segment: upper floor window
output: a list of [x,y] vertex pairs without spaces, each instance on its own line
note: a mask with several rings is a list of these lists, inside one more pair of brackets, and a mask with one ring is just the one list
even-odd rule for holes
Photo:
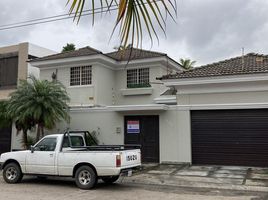
[[70,86],[85,85],[91,85],[92,83],[92,66],[81,66],[77,67],[72,67],[70,70]]
[[3,89],[15,88],[17,86],[18,72],[18,57],[17,53],[11,53],[9,54],[0,54],[0,90]]
[[149,68],[141,68],[137,69],[131,69],[127,70],[127,88],[133,88],[146,87],[150,87],[149,79],[150,81],[149,74]]

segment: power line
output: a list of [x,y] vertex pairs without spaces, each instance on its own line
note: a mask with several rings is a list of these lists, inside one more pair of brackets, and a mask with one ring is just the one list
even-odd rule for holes
[[[76,13],[74,12],[72,13],[64,14],[51,16],[47,17],[34,19],[30,20],[24,21],[13,23],[8,24],[0,25],[0,28],[5,27],[7,27],[21,24],[33,22],[45,20],[50,19],[62,17],[67,16],[73,16],[73,18]],[[102,9],[107,8],[107,11],[109,7],[110,8],[117,7],[117,5],[110,5],[112,6],[99,7],[94,9],[95,11],[98,10],[104,10]],[[89,12],[94,10],[92,9],[86,9],[88,10],[84,10],[80,13],[84,13]]]
[[[24,21],[13,23],[2,25],[0,25],[0,31],[18,28],[23,27],[31,26],[41,24],[64,20],[69,19],[73,19],[76,15],[76,13],[74,12],[69,14],[64,14],[40,18]],[[112,11],[119,10],[118,5],[109,5],[111,6],[107,6],[99,7],[94,9],[90,9],[82,11],[80,16],[83,17],[83,16],[87,16],[95,14],[106,13]],[[161,1],[159,0],[155,0],[155,2]],[[102,10],[106,8],[108,9],[104,10]],[[147,3],[146,3],[144,4],[149,4]]]
[[[72,19],[75,17],[73,16],[69,16],[60,18],[55,17],[51,17],[43,18],[41,22],[41,19],[37,20],[30,20],[27,22],[31,22],[33,23],[29,23],[23,22],[25,23],[24,25],[22,21],[21,23],[14,23],[14,25],[7,26],[8,27],[2,26],[0,26],[0,31],[12,29],[23,27],[25,27],[35,25],[47,23],[51,22],[60,21],[68,19]],[[111,8],[108,9],[99,11],[96,12],[95,10],[94,14],[98,14],[111,11],[118,10],[118,8],[109,9]],[[93,12],[88,13],[82,14],[81,13],[81,17],[86,16],[93,15]],[[43,19],[49,19],[44,21]],[[15,25],[16,24],[22,24],[20,25]],[[66,15],[62,15],[65,16],[67,16]],[[70,14],[66,14],[68,15]],[[1,28],[2,27],[4,28]]]

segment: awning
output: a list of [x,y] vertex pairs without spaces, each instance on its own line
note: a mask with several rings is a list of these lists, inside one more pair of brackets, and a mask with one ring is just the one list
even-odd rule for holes
[[107,107],[109,110],[121,112],[126,111],[164,111],[168,110],[169,106],[167,105],[152,104],[148,104],[146,105],[128,105],[112,106],[107,106]]

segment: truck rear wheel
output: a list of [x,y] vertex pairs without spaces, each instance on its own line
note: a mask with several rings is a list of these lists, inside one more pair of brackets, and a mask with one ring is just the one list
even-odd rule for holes
[[81,189],[89,189],[93,188],[96,184],[97,180],[97,175],[93,169],[91,167],[87,166],[82,166],[78,168],[75,174],[75,181],[77,186]]
[[22,180],[23,176],[23,174],[22,173],[19,165],[15,163],[10,163],[6,165],[3,170],[3,177],[5,181],[6,182],[10,184],[13,184],[18,183]]
[[119,176],[110,176],[108,177],[102,177],[102,179],[105,183],[110,184],[114,183],[115,182],[119,179]]

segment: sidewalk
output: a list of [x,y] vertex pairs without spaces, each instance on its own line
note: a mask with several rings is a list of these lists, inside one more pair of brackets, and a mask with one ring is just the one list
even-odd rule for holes
[[128,183],[143,184],[147,184],[169,186],[189,187],[196,188],[208,188],[215,189],[236,190],[243,191],[264,192],[268,192],[268,168],[245,167],[227,166],[199,166],[177,165],[159,165],[155,166],[151,166],[129,178],[124,179],[124,182]]

